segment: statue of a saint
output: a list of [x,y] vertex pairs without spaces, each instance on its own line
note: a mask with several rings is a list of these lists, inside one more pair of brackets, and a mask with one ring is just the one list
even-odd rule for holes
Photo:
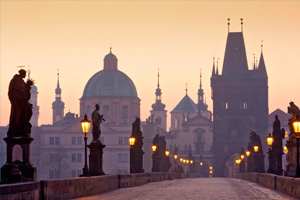
[[95,107],[96,109],[93,111],[92,116],[92,121],[93,129],[92,127],[93,141],[91,142],[97,142],[101,140],[99,140],[101,132],[100,128],[100,124],[103,123],[101,122],[106,120],[104,119],[102,114],[101,116],[98,111],[100,110],[100,108],[99,104],[96,104]]
[[26,72],[24,69],[20,69],[22,70],[19,70],[19,74],[14,75],[14,76],[10,82],[9,87],[8,95],[11,103],[11,109],[10,120],[9,124],[8,137],[28,136],[31,132],[31,127],[32,127],[29,121],[30,121],[32,114],[32,106],[33,105],[28,102],[30,98],[30,93],[31,85],[33,85],[33,81],[29,80],[25,83],[23,79],[24,78],[26,77]]

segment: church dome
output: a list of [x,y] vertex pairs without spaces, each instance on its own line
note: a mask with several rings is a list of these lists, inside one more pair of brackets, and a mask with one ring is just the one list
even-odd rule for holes
[[87,83],[84,90],[82,98],[93,97],[137,97],[137,93],[136,88],[134,84],[130,78],[124,73],[118,70],[117,57],[112,53],[110,48],[110,53],[105,56],[104,61],[104,69],[98,72],[91,77]]
[[91,77],[85,87],[82,98],[91,97],[137,97],[137,93],[136,88],[134,84],[130,78],[124,73],[118,70],[110,69],[105,69],[103,70],[98,72]]

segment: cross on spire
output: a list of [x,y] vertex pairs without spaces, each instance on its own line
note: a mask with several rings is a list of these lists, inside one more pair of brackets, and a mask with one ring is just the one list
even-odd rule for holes
[[188,87],[187,89],[188,85],[186,82],[186,87],[185,92],[186,90],[186,94],[187,96]]

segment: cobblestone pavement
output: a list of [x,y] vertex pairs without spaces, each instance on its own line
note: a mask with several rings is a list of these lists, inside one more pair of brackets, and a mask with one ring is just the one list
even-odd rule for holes
[[223,178],[189,178],[187,179],[181,179],[150,183],[141,186],[119,189],[98,195],[79,198],[76,200],[197,200],[217,199],[220,200],[250,200],[254,199],[273,200],[287,200],[296,199],[274,190],[268,189],[255,183],[237,179]]

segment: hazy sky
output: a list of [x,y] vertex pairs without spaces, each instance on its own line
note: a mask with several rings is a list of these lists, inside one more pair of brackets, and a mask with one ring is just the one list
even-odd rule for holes
[[141,103],[141,119],[145,120],[155,100],[154,94],[157,83],[157,69],[160,68],[160,83],[162,91],[162,100],[166,105],[166,110],[171,111],[185,95],[185,83],[188,82],[188,94],[196,103],[200,69],[203,73],[203,86],[209,109],[212,110],[210,82],[213,56],[220,58],[219,67],[222,68],[227,34],[227,18],[231,18],[230,31],[241,31],[240,18],[244,18],[244,35],[249,67],[253,67],[253,54],[260,55],[261,39],[264,45],[263,51],[269,79],[269,111],[279,108],[285,111],[289,101],[293,100],[296,104],[300,105],[299,73],[300,61],[299,57],[300,49],[300,2],[294,1],[289,2],[273,1],[211,1],[81,1],[0,1],[1,8],[1,125],[7,125],[9,121],[10,105],[7,94],[9,81],[18,70],[16,66],[23,65],[30,66],[31,76],[35,81],[39,91],[38,102],[40,109],[40,115],[39,124],[52,124],[52,103],[55,99],[55,91],[57,79],[56,72],[58,67],[60,72],[60,83],[62,90],[62,99],[65,103],[65,113],[69,111],[79,113],[79,99],[82,95],[84,87],[91,76],[103,68],[103,58],[109,51],[110,44],[119,61],[119,69],[128,75],[134,81]]

